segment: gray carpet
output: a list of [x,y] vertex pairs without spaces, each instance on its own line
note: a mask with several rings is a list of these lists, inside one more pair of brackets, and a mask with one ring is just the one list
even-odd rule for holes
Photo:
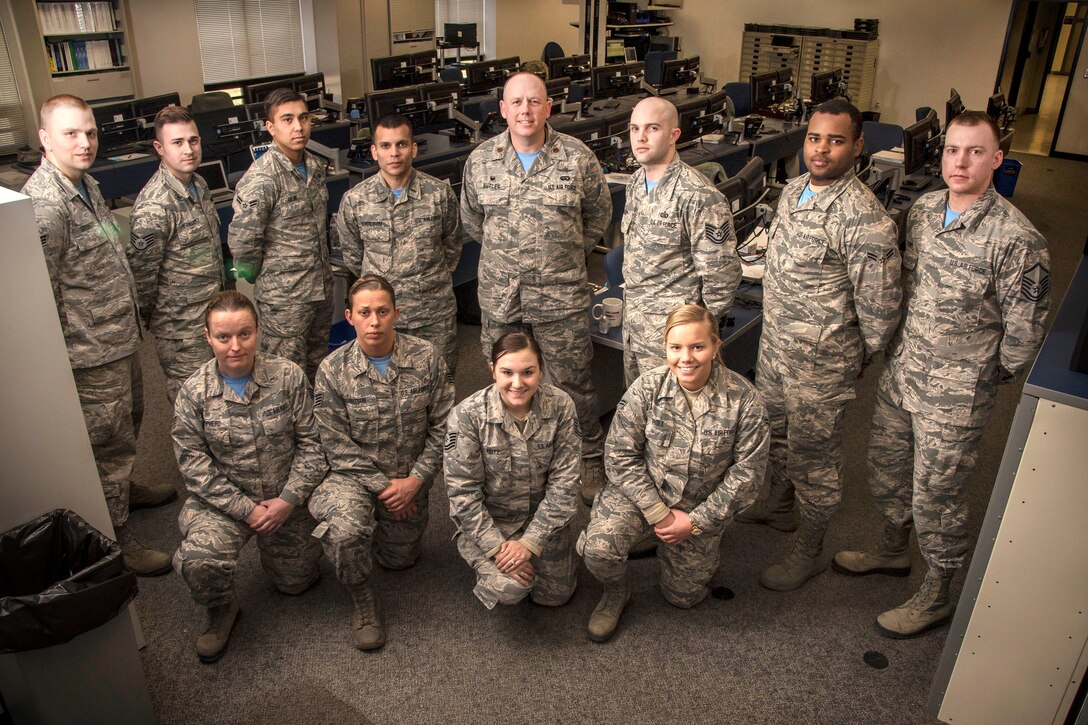
[[[772,593],[757,585],[758,571],[787,550],[791,536],[761,527],[733,525],[723,537],[722,566],[711,586],[728,588],[734,598],[711,598],[689,612],[670,607],[656,589],[658,563],[652,558],[631,562],[634,594],[616,638],[604,645],[588,642],[583,629],[601,588],[583,567],[578,590],[566,607],[548,609],[529,604],[487,612],[472,595],[473,574],[455,551],[444,491],[432,491],[432,518],[420,564],[407,572],[375,572],[388,630],[388,645],[376,654],[353,649],[348,630],[350,600],[325,561],[317,587],[294,599],[277,593],[263,575],[252,544],[240,560],[236,585],[243,609],[226,656],[215,665],[199,664],[193,646],[204,619],[177,575],[141,580],[137,606],[148,643],[142,654],[155,711],[164,723],[212,722],[503,723],[660,722],[673,721],[926,723],[925,703],[947,630],[941,629],[908,642],[878,637],[872,625],[875,614],[908,598],[921,580],[920,565],[909,579],[853,579],[826,572],[793,593]],[[1024,166],[1014,201],[1051,242],[1054,300],[1061,300],[1083,247],[1088,218],[1081,191],[1088,186],[1088,164],[1021,155]],[[846,423],[845,503],[828,536],[828,552],[876,540],[880,523],[864,485],[864,454],[877,374],[875,365],[861,382]],[[135,478],[170,482],[183,490],[168,444],[169,410],[150,343],[142,348],[149,402]],[[1020,391],[1005,387],[982,446],[978,469],[971,482],[972,532],[979,529]],[[132,515],[132,525],[147,542],[171,551],[178,546],[177,503]],[[478,327],[460,328],[459,399],[488,382],[478,346]],[[883,670],[862,660],[868,650],[882,653],[890,664]],[[602,279],[599,254],[593,272]]]

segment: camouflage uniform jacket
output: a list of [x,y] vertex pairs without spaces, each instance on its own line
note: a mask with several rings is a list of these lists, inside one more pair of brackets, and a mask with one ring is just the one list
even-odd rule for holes
[[215,358],[206,363],[185,382],[177,398],[172,435],[179,469],[191,495],[236,520],[244,521],[260,501],[278,497],[297,506],[305,505],[312,491],[321,481],[328,468],[317,431],[309,385],[301,368],[285,359],[258,353],[252,375],[241,398],[223,381]]
[[764,310],[761,346],[789,359],[793,369],[811,371],[811,378],[832,387],[852,387],[864,353],[867,357],[885,348],[900,320],[901,272],[897,228],[873,195],[853,173],[847,173],[798,207],[797,203],[810,178],[807,173],[789,183],[783,191],[770,232],[764,280]]
[[158,173],[150,179],[136,199],[131,216],[131,243],[127,251],[138,294],[141,318],[149,322],[149,329],[156,337],[183,339],[203,336],[205,309],[212,296],[225,287],[225,279],[218,216],[204,179],[197,173],[192,176],[200,197],[193,198],[189,190],[162,164]]
[[533,398],[523,433],[504,407],[497,387],[492,385],[471,395],[460,403],[451,414],[446,435],[444,469],[450,504],[450,515],[460,532],[491,556],[505,540],[525,527],[520,541],[538,556],[548,539],[571,520],[576,511],[581,459],[581,442],[576,431],[576,412],[571,398],[561,389],[542,383]]
[[22,192],[32,198],[38,229],[71,364],[75,369],[95,367],[124,358],[138,350],[140,337],[135,284],[125,255],[124,244],[119,238],[119,229],[99,190],[97,182],[87,174],[82,177],[91,203],[86,202],[69,179],[47,159],[43,158],[40,165],[24,185]]
[[1044,324],[1049,308],[1049,256],[1045,240],[1022,214],[991,187],[948,227],[943,226],[948,191],[933,192],[922,196],[909,212],[904,256],[905,276],[904,322],[891,347],[887,369],[905,409],[940,422],[969,427],[984,425],[1000,380],[1009,380],[1032,363],[1044,336]]
[[460,228],[457,197],[448,183],[416,170],[412,174],[400,199],[393,195],[381,174],[375,174],[352,188],[344,197],[337,216],[337,226],[345,263],[354,275],[377,274],[385,277],[396,290],[398,303],[398,324],[410,329],[425,326],[450,313],[455,306],[451,276],[459,261],[461,249]]
[[639,169],[628,182],[622,226],[624,245],[623,275],[626,301],[644,313],[655,312],[663,316],[683,303],[702,304],[721,319],[728,311],[741,278],[741,266],[736,250],[736,240],[729,203],[700,173],[685,163],[676,155],[652,192],[646,193],[645,169]]
[[586,261],[612,217],[611,195],[596,157],[582,142],[553,130],[549,125],[544,145],[527,175],[506,132],[477,146],[466,162],[461,202],[461,216],[466,238],[478,240],[482,246],[479,273],[479,295],[481,308],[492,318],[509,321],[521,319],[528,323],[554,321],[588,309],[589,300]]
[[234,216],[228,231],[228,243],[236,264],[247,265],[259,270],[255,285],[255,299],[270,305],[297,304],[325,300],[331,295],[331,271],[327,238],[327,192],[324,163],[306,152],[307,180],[303,180],[284,153],[274,145],[266,153],[256,160],[238,183],[233,204]]
[[615,485],[640,508],[649,523],[654,524],[666,517],[671,507],[687,511],[693,524],[707,533],[720,531],[729,518],[755,500],[764,477],[769,443],[769,424],[761,398],[747,380],[717,362],[708,381],[695,403],[694,413],[676,377],[664,365],[642,375],[629,388],[619,404],[607,437],[605,457],[608,485]]
[[446,367],[435,347],[427,341],[405,334],[397,334],[391,361],[383,377],[355,341],[345,345],[325,358],[317,372],[315,383],[316,414],[324,447],[331,467],[331,475],[355,481],[374,494],[388,487],[388,479],[415,476],[429,486],[442,467],[442,449],[447,417],[453,403],[453,387],[447,380]]

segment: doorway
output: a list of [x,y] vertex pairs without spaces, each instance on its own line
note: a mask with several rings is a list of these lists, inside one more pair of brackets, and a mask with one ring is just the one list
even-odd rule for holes
[[999,73],[999,86],[1005,93],[1008,103],[1017,109],[1012,148],[1014,152],[1047,155],[1051,153],[1061,120],[1063,103],[1088,12],[1088,2],[1057,2],[1041,0],[1016,0],[1013,6]]

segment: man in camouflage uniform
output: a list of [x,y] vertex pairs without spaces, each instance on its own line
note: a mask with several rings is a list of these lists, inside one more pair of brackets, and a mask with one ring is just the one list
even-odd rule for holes
[[667,100],[653,96],[639,102],[632,111],[630,133],[632,153],[642,166],[628,182],[622,226],[624,245],[624,295],[626,306],[623,326],[625,375],[628,385],[643,372],[666,363],[661,333],[668,312],[687,301],[704,305],[720,320],[727,314],[742,275],[729,203],[701,174],[680,159],[675,146],[680,133],[676,108]]
[[786,559],[765,569],[758,578],[764,587],[781,591],[793,590],[823,570],[822,544],[826,526],[841,502],[842,426],[847,401],[855,397],[854,383],[872,355],[884,349],[900,318],[900,262],[896,227],[874,196],[853,173],[853,165],[863,146],[860,112],[843,98],[820,105],[810,118],[803,153],[809,171],[784,188],[770,234],[764,281],[764,316],[756,381],[771,419],[770,492],[765,502],[737,519],[741,521],[766,523],[790,531],[795,487],[801,528]]
[[[179,527],[184,538],[173,559],[174,567],[189,587],[193,599],[209,611],[209,629],[197,639],[198,655],[205,664],[218,660],[223,653],[239,606],[234,591],[234,573],[241,550],[256,533],[261,563],[279,591],[292,596],[306,591],[319,577],[320,544],[310,535],[315,524],[305,505],[327,468],[314,417],[309,384],[298,365],[274,356],[257,354],[243,395],[239,396],[223,379],[225,365],[211,359],[184,383],[177,397],[172,435],[178,466],[190,494],[178,517]],[[281,523],[262,521],[275,506],[287,510]]]
[[191,113],[183,108],[169,105],[158,113],[155,120],[155,148],[162,160],[160,168],[137,197],[131,216],[131,242],[127,251],[135,280],[141,317],[155,338],[156,349],[166,380],[167,392],[173,404],[182,383],[213,355],[204,335],[204,313],[212,296],[225,286],[218,216],[204,179],[195,172],[202,160],[201,139]]
[[378,274],[389,280],[399,297],[398,330],[431,341],[444,357],[451,381],[455,372],[457,357],[456,332],[456,307],[451,276],[459,261],[461,248],[458,201],[449,183],[413,169],[412,163],[417,151],[410,122],[401,115],[391,114],[374,123],[371,153],[379,165],[379,172],[355,186],[344,197],[337,216],[337,226],[344,261],[355,275]]
[[274,90],[266,99],[267,127],[274,144],[249,168],[237,186],[233,204],[234,214],[227,236],[237,275],[255,283],[255,298],[260,316],[263,350],[287,358],[305,369],[311,381],[327,350],[332,311],[331,270],[327,240],[327,192],[324,163],[305,150],[311,131],[311,121],[304,97],[287,88]]
[[1045,240],[1019,211],[995,192],[991,177],[1002,161],[996,125],[986,114],[968,112],[957,117],[947,130],[941,171],[949,190],[926,194],[909,210],[903,263],[906,268],[904,321],[892,344],[879,384],[869,451],[869,478],[874,500],[885,519],[884,542],[874,551],[840,551],[833,560],[834,569],[853,576],[880,573],[904,576],[910,573],[909,534],[913,522],[927,571],[919,591],[903,605],[878,615],[878,629],[888,637],[911,637],[948,620],[953,610],[948,584],[962,565],[968,549],[966,484],[976,462],[978,444],[993,407],[997,384],[1010,382],[1033,361],[1044,336],[1044,324],[1049,307],[1049,257]]
[[[476,571],[475,595],[489,610],[499,603],[512,606],[529,594],[534,603],[554,607],[566,603],[575,591],[577,562],[570,522],[576,512],[581,445],[575,428],[576,412],[570,397],[555,387],[542,383],[534,395],[523,429],[505,408],[497,386],[491,385],[462,401],[450,415],[446,435],[444,469],[452,519],[458,528],[457,545],[460,554]],[[531,553],[532,578],[529,584],[499,569],[495,559],[506,540],[517,539]]]
[[603,438],[591,376],[592,348],[588,323],[589,291],[586,261],[611,218],[611,197],[598,161],[582,142],[552,130],[546,122],[552,108],[543,81],[533,74],[517,73],[506,82],[500,108],[509,130],[477,147],[466,161],[460,213],[467,237],[480,241],[479,293],[482,321],[481,341],[486,358],[494,341],[509,330],[529,328],[541,347],[549,375],[574,401],[579,417],[578,431],[583,443],[582,482],[583,497],[592,496],[603,482]]
[[32,199],[42,247],[94,458],[110,515],[127,566],[140,576],[162,575],[171,569],[168,554],[142,546],[126,524],[130,508],[163,504],[177,496],[170,485],[139,486],[130,480],[136,456],[136,442],[143,411],[142,377],[138,353],[140,338],[135,286],[117,226],[93,178],[85,173],[94,162],[98,147],[97,128],[89,105],[75,96],[61,95],[48,99],[41,108],[39,138],[45,153],[40,165],[21,190]]
[[[385,279],[368,274],[356,281],[351,290],[346,318],[356,328],[357,342],[343,346],[325,359],[318,370],[315,387],[316,415],[331,471],[310,500],[310,511],[320,523],[312,535],[319,538],[339,580],[349,588],[353,601],[352,638],[358,649],[371,650],[384,646],[386,636],[370,582],[373,555],[385,569],[399,570],[411,567],[419,556],[428,516],[428,495],[435,477],[440,471],[446,419],[455,397],[443,361],[431,342],[395,332],[395,299]],[[380,286],[382,301],[370,286]]]
[[657,532],[655,528],[680,511],[690,518],[690,534],[678,543],[663,542],[656,552],[661,565],[661,590],[668,603],[686,609],[701,602],[708,593],[707,585],[719,566],[721,537],[728,521],[755,498],[766,468],[769,428],[764,406],[752,384],[715,359],[710,376],[701,392],[685,391],[671,370],[663,367],[646,372],[632,384],[619,403],[606,442],[608,482],[594,504],[589,522],[576,545],[591,573],[604,584],[605,594],[589,622],[589,637],[598,642],[611,638],[630,593],[626,575],[628,553],[636,543]]

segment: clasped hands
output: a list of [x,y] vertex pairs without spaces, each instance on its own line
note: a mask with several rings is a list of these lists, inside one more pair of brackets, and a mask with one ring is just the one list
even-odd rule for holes
[[532,581],[535,575],[530,561],[532,554],[519,540],[509,540],[502,543],[494,558],[496,564],[501,571],[512,577],[524,586],[528,586]]

